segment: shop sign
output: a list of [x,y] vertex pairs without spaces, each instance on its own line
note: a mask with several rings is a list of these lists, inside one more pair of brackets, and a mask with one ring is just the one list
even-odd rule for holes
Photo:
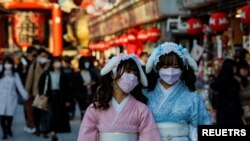
[[20,47],[27,47],[31,45],[33,41],[33,40],[37,40],[41,42],[43,42],[44,38],[44,34],[45,26],[44,24],[45,18],[43,14],[38,12],[26,11],[20,11],[15,13],[13,21],[14,25],[14,40],[16,44]]

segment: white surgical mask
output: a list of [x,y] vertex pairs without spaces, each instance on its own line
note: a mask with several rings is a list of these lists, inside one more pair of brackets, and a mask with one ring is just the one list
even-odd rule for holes
[[39,61],[41,64],[44,64],[48,62],[48,59],[46,58],[40,58]]
[[169,67],[171,68],[161,68],[159,72],[159,75],[162,80],[168,84],[169,84],[171,85],[179,80],[182,73],[182,72],[179,68],[175,68]]
[[131,73],[124,72],[120,79],[119,79],[117,83],[118,85],[124,93],[128,93],[132,91],[138,84],[139,83],[138,80],[137,76]]
[[7,63],[5,64],[4,65],[5,70],[11,70],[12,69],[12,65]]

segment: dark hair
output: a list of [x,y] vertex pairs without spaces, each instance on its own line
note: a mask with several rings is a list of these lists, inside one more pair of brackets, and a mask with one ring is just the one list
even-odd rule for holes
[[148,53],[146,52],[141,52],[139,56],[141,57],[145,55],[148,56]]
[[236,62],[234,60],[230,59],[225,59],[223,62],[222,66],[218,75],[218,78],[228,77],[229,78],[233,78],[234,76],[234,72],[233,68],[236,67]]
[[[9,57],[5,58],[3,60],[3,65],[7,62],[11,64],[12,66],[12,74],[14,75],[15,72],[14,63],[13,59]],[[3,67],[2,71],[0,73],[0,77],[1,79],[4,75],[5,67]]]
[[[93,103],[95,108],[104,109],[108,109],[110,105],[109,106],[109,102],[112,98],[113,94],[113,83],[112,72],[109,73],[101,77],[101,84],[97,90],[93,98]],[[140,73],[138,68],[134,60],[132,59],[126,59],[128,60],[121,61],[117,68],[117,75],[115,79],[119,79],[121,77],[125,70],[134,70],[136,73],[137,71],[138,80],[141,80],[140,79]],[[142,93],[142,85],[140,81],[139,82],[139,84],[131,91],[131,95],[136,99],[141,102],[145,104],[147,103],[147,99]]]
[[53,65],[56,61],[60,61],[61,63],[62,59],[60,56],[55,56],[57,57],[53,57],[50,63],[49,71],[50,69],[50,71],[54,71],[54,69]]
[[[195,85],[196,77],[194,71],[190,66],[186,67],[183,63],[182,59],[175,53],[173,52],[168,53],[170,54],[166,54],[159,57],[159,61],[156,66],[156,68],[157,72],[159,71],[161,67],[166,66],[164,65],[171,66],[175,64],[175,58],[177,62],[176,62],[182,71],[182,74],[180,78],[192,93],[194,91],[196,90]],[[150,91],[154,90],[157,83],[157,81],[159,77],[158,72],[157,74],[153,69],[147,76],[149,81],[148,90]]]
[[63,61],[68,64],[71,64],[72,59],[73,58],[67,55],[65,56],[63,56]]
[[244,88],[245,87],[249,84],[249,82],[248,77],[242,76],[241,77],[240,70],[241,69],[246,69],[248,72],[248,76],[249,74],[249,65],[247,61],[243,60],[242,60],[238,62],[237,65],[237,74],[241,80],[241,82]]
[[94,67],[92,66],[92,64],[93,66],[92,61],[90,57],[87,57],[81,56],[78,63],[80,64],[78,66],[80,70],[87,69],[84,64],[85,62],[89,62],[90,64],[90,68]]
[[46,50],[42,48],[38,50],[38,55],[43,54],[41,53],[45,53],[49,56],[50,53]]
[[37,49],[33,46],[29,46],[26,51],[28,53],[33,53],[33,52],[37,53]]

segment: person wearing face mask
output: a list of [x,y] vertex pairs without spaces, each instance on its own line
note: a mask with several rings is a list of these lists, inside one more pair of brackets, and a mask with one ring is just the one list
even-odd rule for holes
[[82,56],[79,60],[79,69],[80,71],[75,74],[74,86],[75,94],[75,100],[77,101],[81,114],[82,118],[84,114],[86,110],[86,109],[89,105],[90,104],[92,99],[92,95],[95,93],[98,86],[99,80],[99,78],[94,69],[92,64],[90,62],[91,59],[88,57],[84,57]]
[[44,129],[40,129],[41,131],[46,133],[50,132],[52,138],[50,139],[53,141],[57,141],[57,133],[67,133],[71,131],[70,126],[69,120],[70,120],[68,113],[68,108],[70,105],[71,98],[67,92],[69,87],[68,84],[65,74],[62,69],[62,61],[61,57],[54,57],[51,62],[51,65],[48,71],[45,71],[41,76],[38,84],[39,94],[43,94],[46,85],[47,89],[45,93],[49,100],[48,103],[48,110],[47,114],[49,114],[50,119],[48,120],[44,119],[46,120],[41,119],[41,117],[47,115],[43,115],[45,113],[40,112],[42,116],[40,116],[39,115],[41,123],[37,124],[37,128],[40,127],[46,127],[44,126],[39,126],[42,124],[50,124]]
[[121,54],[110,59],[101,71],[102,78],[101,83],[93,99],[92,104],[88,107],[83,119],[80,129],[77,141],[117,141],[118,138],[121,141],[160,141],[160,135],[158,131],[157,127],[151,114],[146,105],[147,101],[146,97],[142,93],[142,85],[147,87],[147,79],[141,67],[138,57],[133,54],[127,55]]
[[12,125],[13,117],[15,113],[15,110],[17,106],[17,99],[18,97],[17,92],[21,95],[24,100],[26,100],[28,99],[28,95],[23,86],[20,78],[18,74],[14,70],[14,63],[12,59],[10,58],[6,58],[3,62],[3,68],[1,72],[0,73],[0,111],[1,125],[3,133],[3,135],[2,139],[7,139],[9,135],[10,137],[13,136],[12,129]]
[[250,124],[250,83],[249,72],[250,70],[248,62],[246,60],[242,60],[237,63],[237,72],[238,80],[240,83],[240,87],[241,89],[240,94],[240,98],[241,104],[244,110],[244,114],[243,117],[245,124]]
[[144,91],[144,95],[148,98],[148,106],[153,115],[158,127],[163,141],[171,140],[180,141],[197,141],[197,129],[198,125],[203,124],[211,124],[211,118],[206,108],[203,100],[195,91],[195,76],[194,71],[197,71],[197,65],[194,59],[190,55],[185,48],[179,45],[174,43],[167,42],[160,45],[154,49],[149,58],[146,65],[146,72],[149,73],[147,78],[151,80],[148,87],[148,91]]
[[24,130],[25,132],[33,134],[34,133],[38,136],[40,135],[39,130],[38,128],[36,131],[35,122],[35,118],[40,114],[35,112],[38,110],[34,110],[34,109],[32,106],[35,96],[39,94],[38,89],[38,82],[43,72],[44,72],[49,69],[50,64],[49,59],[48,59],[50,55],[45,49],[41,49],[39,50],[38,51],[38,55],[36,59],[30,66],[28,71],[27,78],[25,84],[25,88],[26,90],[29,94],[29,99],[24,104],[25,110],[27,114],[27,118],[26,125],[24,128]]

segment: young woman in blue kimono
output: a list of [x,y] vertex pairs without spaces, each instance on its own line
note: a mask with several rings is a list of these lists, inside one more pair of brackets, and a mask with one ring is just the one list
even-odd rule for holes
[[203,99],[195,92],[195,87],[194,85],[196,78],[194,71],[198,70],[196,62],[189,54],[186,49],[174,43],[168,43],[168,42],[160,45],[154,49],[150,56],[146,65],[146,72],[149,73],[148,78],[149,82],[149,86],[147,91],[145,91],[145,95],[148,99],[148,106],[151,111],[159,129],[163,141],[173,140],[178,141],[197,141],[197,131],[198,125],[205,124],[211,124],[211,120],[207,110],[206,110]]

